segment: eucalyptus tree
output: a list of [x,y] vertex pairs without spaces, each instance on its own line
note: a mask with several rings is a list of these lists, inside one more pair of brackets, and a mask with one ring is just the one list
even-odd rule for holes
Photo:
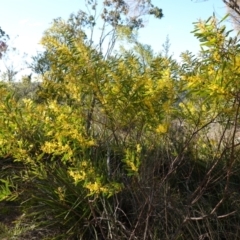
[[[74,37],[84,39],[85,43],[94,48],[106,58],[107,58],[112,54],[117,42],[123,34],[128,35],[134,35],[139,29],[144,27],[150,16],[154,16],[155,18],[160,19],[163,17],[162,9],[152,4],[150,0],[106,0],[102,1],[94,0],[85,0],[86,11],[80,10],[75,14],[71,14],[68,20],[65,22],[69,27],[68,29]],[[31,66],[33,72],[43,75],[50,67],[49,54],[46,49],[43,53],[40,53],[34,57]],[[64,19],[58,18],[53,21],[53,24],[61,24]]]
[[230,16],[235,29],[239,31],[240,29],[240,1],[238,0],[223,0],[224,3],[227,7],[227,11],[228,11]]
[[8,38],[8,35],[3,31],[1,27],[0,28],[0,58],[2,57],[3,53],[7,50],[7,46],[6,42]]

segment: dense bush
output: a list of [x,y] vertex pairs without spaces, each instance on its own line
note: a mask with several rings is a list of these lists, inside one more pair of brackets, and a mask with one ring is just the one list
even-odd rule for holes
[[203,46],[199,56],[193,56],[189,53],[183,53],[181,65],[170,58],[159,55],[151,57],[147,64],[135,53],[126,52],[122,55],[106,58],[89,44],[71,24],[61,21],[56,21],[43,37],[42,43],[47,52],[45,56],[48,67],[43,76],[43,81],[33,97],[25,98],[6,84],[2,83],[0,90],[0,157],[1,175],[0,200],[5,206],[5,211],[11,210],[11,200],[18,208],[18,215],[13,216],[16,224],[6,228],[6,223],[0,226],[3,232],[2,236],[8,236],[12,239],[25,239],[30,237],[40,239],[201,239],[238,239],[240,220],[239,189],[240,173],[239,145],[238,138],[240,100],[239,77],[239,48],[238,38],[231,38],[223,26],[214,18],[195,23],[194,33]]

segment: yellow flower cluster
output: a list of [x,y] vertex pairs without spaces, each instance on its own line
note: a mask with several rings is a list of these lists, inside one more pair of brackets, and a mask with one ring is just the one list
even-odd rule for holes
[[159,124],[156,129],[156,132],[162,134],[166,133],[168,130],[168,124],[166,123],[162,123],[164,124]]
[[78,182],[86,180],[88,177],[94,175],[94,173],[95,173],[93,168],[89,161],[84,160],[84,161],[81,162],[78,169],[76,170],[69,170],[69,172],[68,172],[70,176],[74,179],[75,184],[79,183]]
[[137,175],[138,173],[141,162],[140,157],[142,148],[141,148],[140,144],[137,144],[135,150],[127,149],[126,152],[125,159],[123,160],[126,165],[130,175]]
[[26,108],[31,108],[33,104],[33,101],[30,99],[23,99],[23,103],[24,102]]
[[90,192],[89,195],[104,193],[102,194],[108,194],[109,191],[107,187],[101,186],[103,185],[99,182],[97,182],[95,181],[94,183],[88,182],[84,185],[86,189],[87,188]]
[[192,76],[187,78],[188,83],[187,87],[190,88],[194,88],[202,85],[203,81],[203,80],[200,76],[196,75],[197,76]]
[[61,142],[55,141],[49,142],[51,141],[46,141],[41,147],[41,149],[44,153],[58,155],[67,155],[69,159],[73,156],[73,151],[69,145],[68,144],[64,144],[64,146]]
[[73,179],[76,185],[77,184],[81,182],[83,183],[83,187],[87,189],[89,191],[89,195],[100,194],[104,194],[109,196],[121,190],[122,187],[121,184],[116,183],[112,183],[104,184],[99,176],[89,160],[85,160],[80,163],[78,169],[68,171],[69,174]]
[[218,85],[214,83],[210,85],[209,88],[211,90],[210,95],[217,94],[224,94],[225,92],[224,88],[223,87]]

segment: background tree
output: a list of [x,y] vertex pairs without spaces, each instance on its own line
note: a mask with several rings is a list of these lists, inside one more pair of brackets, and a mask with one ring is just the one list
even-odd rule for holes
[[[238,0],[222,0],[225,5],[226,5],[227,9],[228,12],[231,18],[231,22],[232,22],[234,27],[238,32],[240,29],[240,1]],[[198,0],[201,2],[206,1],[208,0]],[[197,0],[195,0],[197,1],[199,1]]]
[[[148,0],[139,0],[135,1],[131,0],[104,0],[102,9],[98,8],[98,0],[85,0],[87,10],[85,11],[80,10],[77,14],[72,14],[66,23],[72,28],[67,30],[71,32],[72,36],[75,37],[85,38],[89,45],[102,53],[106,58],[110,56],[116,46],[116,42],[120,39],[123,33],[126,35],[132,34],[136,34],[136,31],[144,27],[150,16],[153,16],[159,19],[163,17],[162,9],[154,5]],[[48,53],[45,51],[44,53],[40,53],[33,58],[33,62],[31,65],[33,72],[40,73],[42,74],[49,69],[49,65],[50,65]],[[54,22],[59,24],[64,21],[60,18],[54,20]]]
[[7,46],[6,42],[8,38],[8,36],[1,28],[0,26],[0,60],[2,57],[3,53],[7,50]]
[[13,83],[17,80],[21,80],[21,73],[25,70],[27,69],[27,65],[25,61],[24,60],[26,56],[25,54],[21,54],[18,49],[15,48],[12,44],[8,42],[8,47],[6,51],[4,53],[2,57],[2,67],[0,77],[1,75],[1,80],[9,83]]
[[222,1],[226,4],[228,12],[229,12],[233,25],[234,25],[235,29],[239,31],[240,29],[240,1],[238,0],[224,0]]

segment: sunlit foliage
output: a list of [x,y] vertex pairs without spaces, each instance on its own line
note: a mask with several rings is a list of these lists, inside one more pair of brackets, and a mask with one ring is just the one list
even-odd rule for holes
[[238,229],[240,220],[239,211],[239,148],[238,135],[240,103],[239,74],[239,46],[238,37],[231,38],[223,25],[214,17],[194,23],[194,34],[200,41],[202,49],[197,57],[188,52],[182,54],[182,62],[178,63],[168,56],[154,55],[150,49],[138,43],[132,52],[125,49],[122,54],[104,56],[100,50],[88,41],[83,30],[70,22],[59,19],[45,33],[42,39],[42,44],[46,51],[47,68],[42,72],[43,81],[33,98],[15,98],[13,90],[4,83],[0,86],[0,155],[4,164],[0,192],[1,200],[18,199],[26,214],[26,218],[36,222],[35,229],[56,229],[55,237],[59,239],[193,239],[207,237],[211,239],[232,238]]

